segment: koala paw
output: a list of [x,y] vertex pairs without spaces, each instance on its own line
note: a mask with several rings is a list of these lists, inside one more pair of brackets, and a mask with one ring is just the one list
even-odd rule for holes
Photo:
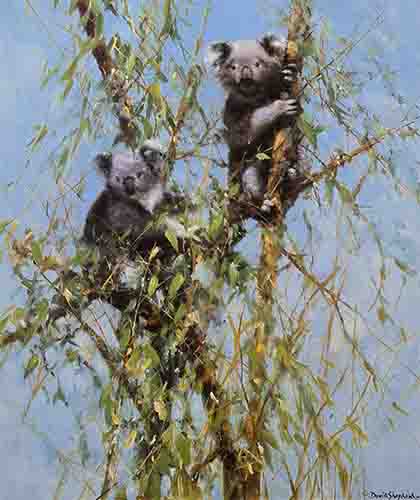
[[294,82],[297,78],[297,68],[296,64],[287,64],[281,71],[283,79],[285,80],[285,82],[289,84]]
[[292,98],[292,99],[283,99],[275,101],[275,105],[277,109],[279,116],[284,115],[291,116],[295,116],[300,112],[300,108],[299,104],[297,100]]
[[268,214],[271,212],[274,205],[274,200],[270,199],[264,199],[264,200],[260,208],[260,209],[263,213]]

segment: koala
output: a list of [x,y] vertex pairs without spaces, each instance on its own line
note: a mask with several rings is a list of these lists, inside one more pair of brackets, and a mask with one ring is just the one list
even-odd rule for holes
[[[257,153],[266,153],[270,157],[276,128],[288,126],[291,120],[299,113],[300,109],[296,100],[288,97],[288,92],[297,75],[296,66],[285,62],[286,42],[271,34],[267,34],[258,40],[241,40],[233,42],[215,42],[209,46],[207,60],[216,77],[225,90],[226,97],[223,115],[225,130],[225,139],[229,148],[229,178],[233,181],[239,181],[241,192],[254,203],[261,205],[263,211],[270,211],[270,201],[264,199],[270,167],[270,160],[256,158]],[[240,165],[239,173],[234,165]]]
[[164,233],[167,227],[181,231],[181,225],[169,217],[166,221],[166,227],[156,227],[157,216],[161,208],[167,207],[169,212],[176,212],[177,198],[166,190],[166,185],[164,169],[165,160],[160,145],[148,140],[137,153],[100,154],[95,158],[96,165],[105,178],[106,184],[104,189],[93,204],[88,213],[83,234],[83,241],[88,244],[95,245],[101,250],[103,255],[118,255],[123,253],[133,260],[139,255],[146,258],[154,246],[159,246],[164,253],[172,253],[173,249]]

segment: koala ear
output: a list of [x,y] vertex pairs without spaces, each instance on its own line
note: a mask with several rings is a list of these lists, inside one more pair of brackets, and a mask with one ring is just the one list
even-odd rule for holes
[[207,50],[206,63],[210,66],[215,67],[221,64],[226,61],[230,54],[232,50],[232,44],[228,42],[220,41],[222,42],[215,42],[210,45]]
[[95,163],[98,169],[102,172],[105,177],[109,176],[112,166],[112,154],[110,153],[99,153],[95,158]]
[[156,140],[152,139],[149,139],[145,141],[140,149],[140,151],[154,151],[161,155],[163,158],[164,154],[164,149],[162,145]]
[[147,140],[142,146],[139,151],[141,155],[147,164],[154,169],[156,168],[160,170],[163,165],[164,155],[162,146],[158,142],[151,140]]
[[271,33],[268,33],[263,35],[261,39],[258,40],[261,45],[267,53],[271,56],[276,56],[280,58],[284,56],[286,49],[286,40],[282,38],[279,38],[275,35]]

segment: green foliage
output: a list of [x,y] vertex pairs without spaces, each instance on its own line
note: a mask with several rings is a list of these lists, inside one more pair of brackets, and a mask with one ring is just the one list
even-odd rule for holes
[[[22,232],[15,219],[0,220],[0,231],[21,296],[0,318],[0,347],[6,358],[13,348],[22,350],[22,375],[32,389],[31,399],[42,398],[71,412],[73,402],[66,381],[77,375],[89,388],[77,426],[77,456],[62,457],[66,467],[97,467],[97,452],[91,448],[89,422],[102,435],[103,465],[85,487],[98,496],[98,482],[111,485],[111,497],[126,500],[133,488],[139,498],[202,498],[221,483],[222,471],[235,470],[232,482],[243,483],[267,467],[282,473],[273,481],[304,499],[321,496],[349,498],[360,477],[352,452],[370,442],[362,419],[378,391],[386,389],[387,374],[373,364],[361,338],[368,334],[393,353],[413,337],[394,307],[417,277],[417,270],[408,252],[395,252],[374,219],[375,201],[369,192],[373,184],[389,189],[394,197],[408,194],[418,203],[420,188],[405,185],[393,158],[418,140],[415,116],[408,116],[394,129],[368,108],[360,96],[369,90],[369,76],[353,70],[348,59],[367,34],[346,39],[338,35],[324,16],[303,43],[304,69],[302,104],[305,109],[297,125],[315,182],[314,201],[301,210],[299,198],[291,229],[279,228],[275,236],[282,236],[278,286],[259,308],[255,303],[265,283],[262,265],[255,254],[261,231],[250,223],[231,223],[228,200],[237,197],[240,187],[231,182],[228,190],[221,180],[220,151],[214,139],[218,119],[200,93],[205,73],[200,63],[209,7],[202,4],[202,27],[188,21],[192,3],[175,0],[142,3],[139,9],[127,0],[97,0],[88,2],[95,22],[95,38],[86,35],[88,18],[78,19],[78,2],[73,0],[67,8],[56,0],[51,5],[74,19],[66,28],[70,46],[62,63],[44,67],[41,87],[57,86],[65,120],[57,131],[48,122],[35,126],[27,151],[49,151],[58,193],[56,197],[44,195],[49,224]],[[85,176],[76,170],[79,147],[121,142],[122,100],[135,135],[132,147],[155,135],[168,143],[168,170],[181,169],[194,211],[188,205],[179,219],[187,232],[183,241],[170,228],[164,232],[176,256],[168,260],[157,246],[146,259],[128,263],[136,272],[133,283],[123,283],[122,276],[128,255],[105,258],[85,247],[69,229],[68,220],[77,220],[78,205],[60,202],[73,194],[77,202],[84,188],[73,176]],[[392,96],[394,71],[366,49],[368,59]],[[99,53],[105,47],[113,61],[113,69],[103,80]],[[65,468],[55,494],[60,499],[63,482],[78,483]],[[408,415],[400,402],[391,402],[392,417]],[[366,272],[362,288],[352,278]],[[392,293],[396,280],[401,289],[398,298]],[[338,361],[338,350],[346,355],[346,363]],[[256,331],[263,330],[263,341],[256,341]],[[310,7],[310,1],[300,0],[302,7]],[[256,158],[269,159],[262,151]]]

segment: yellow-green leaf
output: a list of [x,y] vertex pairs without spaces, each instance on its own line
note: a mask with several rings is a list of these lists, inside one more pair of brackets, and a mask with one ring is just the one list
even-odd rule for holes
[[181,304],[175,314],[174,320],[175,322],[176,323],[183,320],[187,312],[187,308],[185,304]]
[[259,160],[270,160],[271,158],[270,156],[263,152],[256,154],[256,158]]
[[165,0],[165,2],[163,8],[164,25],[163,26],[161,35],[163,35],[169,32],[172,24],[171,17],[171,0]]
[[169,289],[169,296],[172,300],[175,297],[178,291],[184,282],[185,278],[181,273],[177,273],[175,277],[172,280]]
[[37,131],[36,134],[30,142],[29,145],[33,151],[34,150],[35,150],[37,146],[43,139],[47,134],[48,132],[48,127],[45,125],[39,125],[35,127],[36,131]]
[[211,239],[213,239],[217,237],[220,233],[221,229],[223,228],[224,216],[223,212],[221,211],[220,211],[212,217],[209,229],[209,235]]
[[190,464],[191,460],[191,443],[189,439],[185,437],[182,433],[181,433],[177,435],[176,440],[176,448],[177,450],[183,466],[187,466]]
[[154,367],[159,365],[160,363],[160,358],[157,352],[156,351],[150,344],[146,343],[143,347],[143,350],[145,358],[145,363],[149,364],[149,366]]
[[165,236],[171,244],[174,249],[178,252],[179,252],[179,249],[177,237],[176,237],[175,233],[169,230],[166,230],[165,232]]
[[153,275],[150,280],[149,282],[148,289],[148,293],[149,297],[153,296],[159,285],[159,283],[158,279],[156,275]]
[[132,430],[129,434],[124,443],[124,447],[126,448],[130,448],[133,446],[137,436],[137,430]]
[[33,354],[27,363],[24,370],[24,377],[25,379],[38,367],[40,363],[40,359],[37,355]]
[[377,310],[377,314],[378,318],[381,323],[384,323],[387,317],[387,314],[383,305],[380,305]]
[[127,76],[130,76],[134,68],[136,61],[136,56],[134,52],[131,52],[126,64],[126,68]]
[[168,415],[168,411],[165,404],[162,400],[158,400],[154,401],[153,406],[155,411],[158,415],[160,420],[162,421],[166,421]]
[[149,86],[149,91],[152,96],[155,103],[155,104],[159,105],[161,102],[161,93],[160,86],[159,82],[156,82]]
[[13,221],[14,223],[14,219],[10,219],[8,220],[0,221],[0,234],[3,233],[7,226],[8,227]]
[[32,257],[36,264],[40,265],[42,261],[42,251],[40,246],[38,242],[34,241],[31,246],[32,252]]

